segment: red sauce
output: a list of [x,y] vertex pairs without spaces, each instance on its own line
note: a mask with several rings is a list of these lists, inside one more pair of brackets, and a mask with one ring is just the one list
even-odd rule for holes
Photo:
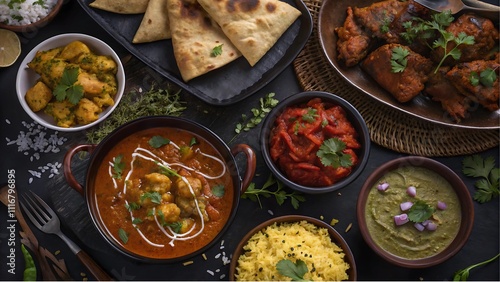
[[[276,118],[275,123],[270,135],[270,154],[272,159],[286,176],[291,181],[304,186],[320,187],[332,185],[350,174],[353,168],[359,162],[355,151],[361,147],[357,139],[358,134],[347,118],[345,112],[341,106],[324,102],[319,98],[315,98],[304,104],[287,108]],[[316,154],[325,139],[338,138],[347,145],[342,152],[351,156],[352,165],[348,167],[336,167],[323,165],[320,159]]]
[[[121,141],[108,152],[97,173],[95,184],[95,196],[98,206],[99,214],[107,229],[117,242],[129,251],[149,258],[175,258],[186,255],[203,247],[212,241],[223,228],[231,214],[234,194],[232,179],[223,158],[212,145],[202,138],[187,131],[171,128],[153,128],[134,133]],[[174,240],[161,230],[160,224],[171,237],[173,233],[167,228],[183,223],[183,230],[175,232],[192,238],[185,240],[178,238]],[[123,170],[120,178],[110,172],[114,170],[110,163],[116,163],[117,156],[122,156]],[[155,136],[161,136],[169,139],[171,143],[157,148],[151,145],[150,140]],[[159,160],[166,163],[178,176],[166,173],[158,165]],[[156,194],[162,199],[147,197]],[[122,237],[120,233],[126,233],[126,242]],[[213,190],[223,187],[223,192]],[[196,145],[190,144],[195,137]],[[189,186],[183,178],[189,180]]]

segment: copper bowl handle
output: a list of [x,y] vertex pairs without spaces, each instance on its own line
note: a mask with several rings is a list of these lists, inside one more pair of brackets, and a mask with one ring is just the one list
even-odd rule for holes
[[249,146],[245,144],[238,144],[231,148],[231,153],[235,156],[239,153],[243,153],[246,155],[247,159],[246,166],[246,170],[242,180],[241,191],[241,193],[244,193],[250,184],[255,174],[256,168],[256,157],[254,152],[253,149]]
[[83,185],[78,182],[74,176],[72,172],[71,165],[71,161],[74,155],[81,151],[86,151],[90,154],[98,145],[88,144],[81,144],[73,147],[65,154],[63,162],[63,166],[64,174],[65,178],[69,185],[83,196],[84,192]]

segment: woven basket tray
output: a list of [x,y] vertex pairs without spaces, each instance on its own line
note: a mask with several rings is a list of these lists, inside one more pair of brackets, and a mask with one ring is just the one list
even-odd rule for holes
[[455,156],[476,153],[498,146],[500,142],[499,130],[465,129],[445,126],[426,121],[402,112],[373,99],[346,82],[328,63],[322,52],[318,39],[317,22],[322,0],[304,0],[313,18],[314,23],[313,32],[303,51],[298,56],[293,64],[297,77],[302,88],[306,91],[323,91],[330,92],[342,97],[355,106],[364,118],[368,126],[372,142],[398,152],[431,157],[444,156]]

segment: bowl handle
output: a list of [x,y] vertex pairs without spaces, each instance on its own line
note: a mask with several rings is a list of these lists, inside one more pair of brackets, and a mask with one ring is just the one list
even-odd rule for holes
[[247,156],[246,169],[245,174],[244,174],[241,187],[241,193],[244,193],[250,184],[255,174],[256,168],[256,157],[254,152],[252,148],[249,146],[245,144],[238,144],[231,148],[231,153],[235,156],[239,153],[243,153]]
[[71,161],[74,155],[81,151],[86,151],[91,154],[97,145],[89,144],[81,144],[73,147],[65,154],[63,162],[64,176],[69,185],[83,196],[84,192],[83,185],[78,182],[72,172],[71,165]]

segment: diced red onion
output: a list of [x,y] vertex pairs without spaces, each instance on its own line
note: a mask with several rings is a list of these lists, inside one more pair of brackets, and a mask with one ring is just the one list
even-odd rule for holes
[[416,196],[416,187],[414,186],[410,186],[406,189],[408,190],[406,191],[409,196],[414,197]]
[[424,225],[422,226],[426,226],[433,221],[429,220],[426,220],[420,224]]
[[377,189],[380,191],[386,191],[389,187],[389,183],[385,182],[378,184]]
[[430,222],[424,227],[428,230],[433,231],[437,229],[437,224],[431,221],[432,222]]
[[404,224],[408,222],[409,221],[408,217],[406,213],[405,213],[398,215],[394,216],[394,221],[397,226],[403,225]]
[[404,202],[400,204],[400,207],[402,211],[406,211],[410,209],[412,207],[413,203],[411,202]]
[[425,226],[420,223],[415,223],[414,226],[417,230],[422,231],[425,229]]
[[438,201],[437,206],[438,209],[441,210],[445,210],[447,207],[446,203],[441,201]]

